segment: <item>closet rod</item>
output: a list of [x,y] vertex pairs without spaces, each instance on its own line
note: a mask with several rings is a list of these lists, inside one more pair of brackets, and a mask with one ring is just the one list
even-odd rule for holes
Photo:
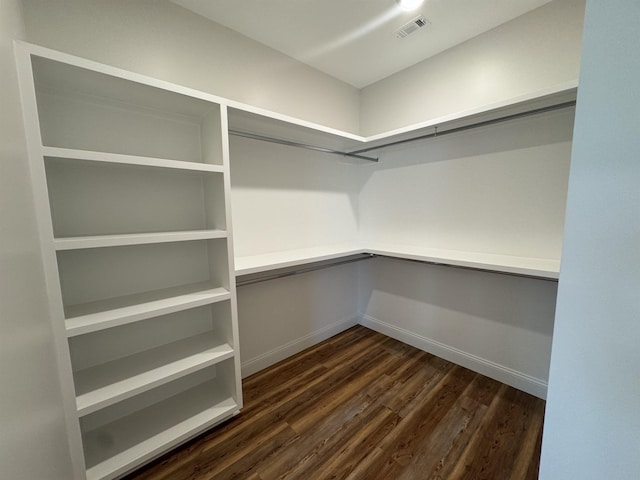
[[438,125],[434,126],[435,132],[414,137],[356,150],[349,153],[358,155],[367,152],[411,142],[438,137],[454,133],[457,133],[477,128],[496,124],[553,111],[572,107],[576,105],[576,101],[575,100],[544,107],[543,107],[522,112],[475,123],[442,131],[438,131]]
[[299,269],[282,271],[243,280],[236,280],[236,286],[239,287],[266,281],[270,280],[277,279],[310,272],[336,266],[370,259],[375,256],[371,254],[363,254],[356,258],[338,259],[323,261],[321,264],[317,264]]
[[280,139],[260,135],[251,133],[234,130],[228,130],[229,135],[237,136],[262,141],[300,148],[331,154],[356,158],[373,162],[378,162],[378,158],[374,158],[361,155],[357,153],[347,152],[311,145]]
[[306,273],[331,267],[370,259],[378,257],[387,258],[402,261],[467,270],[489,273],[501,275],[528,278],[558,283],[557,279],[547,277],[502,271],[486,269],[425,260],[413,259],[398,257],[389,255],[373,254],[363,254],[356,258],[340,259],[336,259],[324,261],[319,264],[293,270],[284,270],[251,278],[236,281],[236,286],[239,287],[267,281],[296,275]]
[[495,270],[459,265],[454,265],[449,263],[445,263],[425,260],[414,259],[397,257],[389,255],[374,254],[373,257],[380,257],[410,262],[432,265],[437,266],[441,266],[458,269],[469,270],[487,273],[491,273],[501,275],[528,278],[553,282],[557,283],[558,279],[541,276]]

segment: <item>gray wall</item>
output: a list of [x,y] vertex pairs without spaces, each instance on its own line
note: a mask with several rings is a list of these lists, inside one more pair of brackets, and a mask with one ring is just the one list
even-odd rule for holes
[[358,322],[358,271],[357,264],[347,264],[245,286],[237,288],[242,367],[243,378],[296,353],[352,326]]
[[351,86],[165,0],[24,0],[24,14],[28,42],[37,44],[235,100],[347,131],[355,132],[359,130],[359,91]]
[[578,76],[584,0],[556,0],[467,42],[360,90],[314,69],[165,0],[24,0],[27,39],[31,42],[246,103],[354,133],[369,135],[523,96],[575,82]]
[[0,477],[11,480],[68,479],[72,476],[64,423],[64,416],[53,347],[34,210],[27,164],[26,150],[13,51],[13,39],[23,38],[24,30],[20,1],[16,0],[1,0],[0,5],[0,68],[2,79],[0,94],[0,213],[0,377],[2,384],[0,391]]
[[362,89],[361,112],[361,134],[370,135],[452,114],[480,108],[524,96],[536,95],[545,90],[576,81],[579,71],[584,0],[556,0],[455,47]]
[[554,328],[549,387],[540,478],[544,480],[636,479],[640,471],[640,137],[638,131],[640,112],[640,37],[637,32],[640,21],[640,3],[636,0],[618,0],[607,2],[591,0],[587,3],[583,56],[569,184],[563,255]]

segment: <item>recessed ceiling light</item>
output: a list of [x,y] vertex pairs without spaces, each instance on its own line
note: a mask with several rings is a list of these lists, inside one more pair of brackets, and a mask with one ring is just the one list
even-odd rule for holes
[[409,11],[414,10],[420,7],[420,6],[423,2],[423,0],[396,0],[396,3],[404,10]]

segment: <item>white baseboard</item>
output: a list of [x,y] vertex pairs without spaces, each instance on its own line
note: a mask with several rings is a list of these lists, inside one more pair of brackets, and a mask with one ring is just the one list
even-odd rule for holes
[[453,347],[387,323],[367,315],[361,315],[359,323],[362,325],[383,334],[474,371],[531,394],[539,398],[546,399],[547,389],[547,382],[543,380],[512,369]]
[[242,379],[272,365],[339,333],[358,324],[360,319],[358,315],[339,321],[301,337],[246,361],[241,363],[241,369]]

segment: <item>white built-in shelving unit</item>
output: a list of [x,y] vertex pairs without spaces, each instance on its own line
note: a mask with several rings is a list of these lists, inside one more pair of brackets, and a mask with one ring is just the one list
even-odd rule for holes
[[[342,132],[253,108],[230,103],[229,122],[231,132],[248,132],[260,138],[274,138],[301,145],[309,145],[346,153],[363,151],[362,156],[374,159],[391,147],[397,149],[396,142],[405,142],[410,147],[415,139],[432,136],[439,131],[441,137],[449,131],[459,132],[497,122],[505,122],[553,110],[558,107],[565,108],[575,103],[577,92],[577,83],[571,82],[553,88],[497,103],[432,119],[410,126],[368,137],[364,137]],[[399,241],[394,243],[380,242],[377,238],[361,237],[349,242],[279,250],[275,251],[236,256],[236,275],[249,275],[331,260],[337,260],[359,254],[367,254],[467,268],[553,280],[558,280],[560,268],[560,258],[547,258],[485,252],[481,250],[461,250],[437,248],[427,244],[411,244]],[[342,161],[361,165],[365,168],[371,163],[364,159],[345,156]]]
[[226,105],[187,89],[26,44],[16,46],[33,180],[53,327],[57,340],[61,383],[64,391],[70,444],[77,478],[98,479],[117,478],[239,411],[242,405],[234,270],[229,198],[230,194]]

